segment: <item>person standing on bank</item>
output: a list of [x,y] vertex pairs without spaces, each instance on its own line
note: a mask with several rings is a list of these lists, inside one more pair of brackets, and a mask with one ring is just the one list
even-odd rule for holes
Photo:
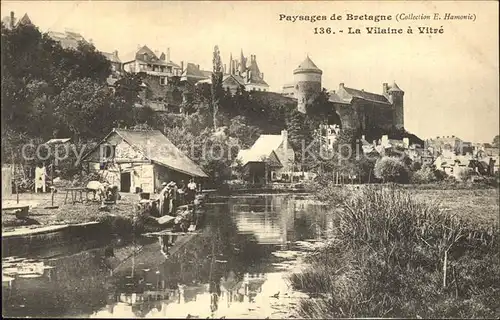
[[168,205],[168,187],[166,182],[163,182],[162,185],[162,189],[159,194],[159,207],[160,217],[164,215],[167,211],[166,209],[166,205]]
[[178,188],[178,205],[184,205],[186,201],[186,192],[187,188],[186,184],[184,180],[182,180]]
[[190,181],[187,187],[188,202],[190,202],[194,201],[195,196],[197,187],[196,182],[195,184],[194,179],[190,179]]
[[173,181],[172,181],[167,185],[169,188],[169,193],[168,191],[169,199],[169,214],[173,216],[175,213],[177,198],[178,189],[175,182]]

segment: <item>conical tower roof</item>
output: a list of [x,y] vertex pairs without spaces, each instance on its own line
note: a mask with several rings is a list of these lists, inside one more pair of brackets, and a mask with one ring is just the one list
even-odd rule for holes
[[322,74],[322,72],[309,57],[308,55],[305,60],[294,70],[294,73],[305,72],[309,72],[318,73]]
[[398,86],[395,81],[394,81],[389,90],[387,91],[392,92],[403,92]]
[[19,20],[18,25],[31,25],[32,23],[27,13],[25,13],[23,17]]

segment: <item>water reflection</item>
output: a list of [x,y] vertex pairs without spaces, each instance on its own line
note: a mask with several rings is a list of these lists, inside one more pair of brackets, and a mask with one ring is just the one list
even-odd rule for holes
[[50,276],[45,274],[36,279],[15,279],[13,285],[3,288],[9,297],[3,299],[5,316],[52,316],[131,317],[238,317],[280,317],[275,304],[283,294],[292,295],[283,279],[284,268],[296,258],[297,241],[320,238],[333,223],[324,213],[323,207],[306,198],[302,199],[292,196],[269,195],[269,196],[231,198],[224,204],[211,206],[207,223],[201,234],[180,238],[179,242],[186,241],[167,259],[160,253],[158,241],[140,239],[125,248],[115,250],[115,257],[106,257],[104,249],[89,250],[71,256],[44,261],[48,265],[52,266]]

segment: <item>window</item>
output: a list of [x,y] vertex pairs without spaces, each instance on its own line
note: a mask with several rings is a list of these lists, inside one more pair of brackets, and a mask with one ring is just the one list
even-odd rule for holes
[[101,156],[108,159],[111,158],[113,158],[115,154],[115,150],[116,146],[115,146],[107,144],[101,146]]
[[167,83],[167,78],[165,77],[160,77],[160,85],[166,85]]

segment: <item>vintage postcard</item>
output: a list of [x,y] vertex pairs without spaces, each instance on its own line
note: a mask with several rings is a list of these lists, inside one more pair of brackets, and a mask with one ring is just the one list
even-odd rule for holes
[[496,318],[500,317],[499,102],[499,3],[495,1],[5,1],[1,5],[2,316],[12,318],[264,318]]

